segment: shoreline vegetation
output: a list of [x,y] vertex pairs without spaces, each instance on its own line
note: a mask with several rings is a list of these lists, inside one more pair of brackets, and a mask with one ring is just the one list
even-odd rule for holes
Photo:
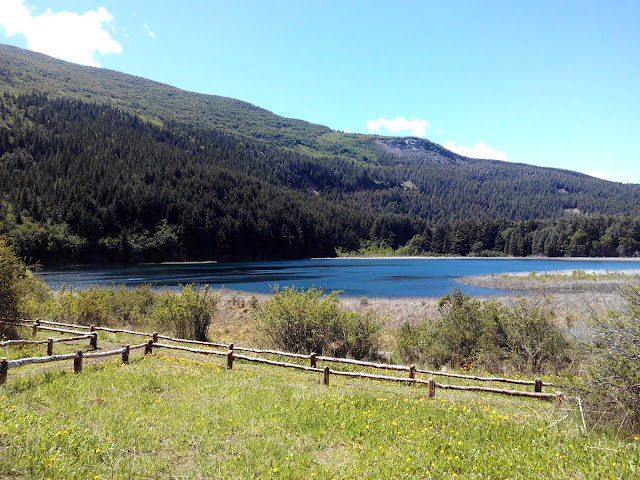
[[[458,277],[456,281],[462,284],[498,290],[512,290],[513,294],[476,296],[483,300],[494,300],[508,305],[513,303],[516,293],[525,294],[541,290],[551,297],[551,305],[556,313],[559,325],[563,326],[569,318],[574,321],[573,334],[584,338],[587,323],[596,316],[606,315],[608,311],[624,309],[625,302],[619,291],[628,287],[640,285],[640,270],[601,271],[597,270],[564,270],[552,272],[525,272]],[[384,347],[388,349],[391,335],[405,322],[413,326],[425,320],[437,317],[440,297],[359,297],[340,294],[337,298],[342,306],[349,311],[358,312],[370,309],[382,320],[382,332]],[[243,343],[256,341],[252,307],[271,299],[274,294],[244,291],[223,288],[210,290],[220,295],[220,300],[217,305],[216,320],[210,327],[210,332],[217,340]],[[469,257],[424,257],[425,259],[464,258]],[[631,261],[635,259],[608,258],[603,260]],[[203,264],[211,262],[183,262],[187,264]],[[50,290],[55,296],[60,290]],[[338,258],[364,258],[356,256]],[[363,257],[369,259],[389,257]]]
[[[595,317],[605,315],[610,311],[624,309],[625,302],[619,291],[628,287],[640,285],[640,270],[616,271],[575,270],[547,273],[527,272],[512,274],[485,275],[462,277],[456,280],[464,284],[502,290],[516,290],[524,294],[541,290],[550,296],[551,306],[556,314],[558,323],[563,329],[568,330],[565,325],[569,318],[573,323],[571,334],[579,338],[584,338],[588,333],[587,323]],[[362,311],[370,309],[382,320],[382,336],[387,340],[404,322],[414,326],[427,319],[434,319],[439,315],[438,308],[440,297],[400,297],[396,298],[376,297],[352,297],[339,295],[339,301],[349,311]],[[269,293],[256,293],[224,289],[219,305],[218,318],[221,322],[216,329],[218,334],[225,340],[234,341],[228,334],[233,330],[232,325],[241,326],[241,331],[247,332],[251,331],[251,319],[250,310],[244,307],[254,302],[264,302],[273,296]],[[483,300],[495,300],[507,305],[513,304],[517,294],[478,296]]]

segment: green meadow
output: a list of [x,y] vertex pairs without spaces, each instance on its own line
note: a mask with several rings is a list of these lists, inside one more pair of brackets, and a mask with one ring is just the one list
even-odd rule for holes
[[[253,478],[276,479],[405,479],[409,478],[512,479],[551,478],[590,479],[636,479],[640,473],[640,440],[630,434],[608,430],[583,431],[580,412],[570,399],[558,407],[551,402],[478,393],[438,390],[435,400],[428,398],[428,388],[332,376],[329,386],[322,385],[322,375],[238,362],[228,371],[223,358],[176,355],[158,349],[145,358],[139,350],[131,355],[131,363],[124,365],[119,358],[88,361],[81,374],[72,374],[71,361],[9,370],[8,382],[0,387],[0,478],[40,479],[230,479]],[[32,348],[0,347],[0,356],[15,358],[39,353]]]

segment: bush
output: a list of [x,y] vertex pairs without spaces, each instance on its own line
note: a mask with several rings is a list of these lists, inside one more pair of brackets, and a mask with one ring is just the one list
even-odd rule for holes
[[565,336],[555,323],[556,317],[550,306],[551,298],[541,292],[526,296],[516,296],[516,304],[509,310],[504,328],[506,335],[505,339],[506,349],[511,359],[519,364],[520,369],[527,369],[532,372],[540,372],[548,363],[557,371],[569,362],[569,355],[570,345]]
[[[15,319],[31,315],[31,309],[49,296],[48,290],[43,281],[27,268],[22,260],[18,258],[5,236],[0,236],[0,319]],[[9,326],[0,324],[0,336],[12,337],[16,334]]]
[[128,289],[123,286],[116,288],[106,288],[91,286],[84,290],[67,289],[63,286],[60,291],[43,302],[32,302],[31,312],[38,316],[49,318],[61,322],[76,323],[81,325],[143,327],[147,325],[150,321],[149,317],[157,301],[149,286],[144,286]]
[[272,298],[259,306],[256,311],[256,315],[266,334],[278,348],[288,351],[308,354],[312,352],[324,355],[330,355],[343,357],[350,356],[357,359],[372,356],[375,352],[380,324],[371,310],[362,313],[345,311],[341,306],[337,296],[339,292],[332,292],[328,295],[324,294],[322,289],[311,288],[306,290],[286,287],[280,290],[275,286]]
[[15,319],[19,317],[19,303],[24,292],[24,280],[27,272],[26,267],[23,262],[19,259],[5,237],[0,237],[0,318]]
[[594,354],[593,362],[588,371],[588,377],[581,386],[580,390],[588,405],[598,412],[598,418],[606,418],[636,430],[640,429],[640,287],[631,287],[620,292],[627,302],[627,309],[623,312],[613,312],[606,318],[598,320],[595,325],[596,339],[592,349]]
[[438,368],[444,365],[455,366],[468,366],[479,361],[482,356],[488,359],[488,353],[498,342],[494,337],[499,328],[504,311],[501,305],[494,301],[486,302],[471,297],[457,290],[441,299],[438,306],[440,317],[434,322],[427,320],[415,326],[403,325],[399,331],[398,344],[400,355],[411,362],[425,362]]
[[207,333],[214,316],[217,303],[222,298],[220,294],[212,295],[209,291],[208,285],[201,289],[197,289],[192,283],[186,286],[180,286],[180,294],[166,294],[161,297],[160,303],[153,314],[156,323],[163,329],[169,327],[177,337],[203,341],[207,341]]
[[428,363],[438,368],[444,365],[455,367],[479,365],[490,371],[506,368],[538,372],[549,364],[557,370],[567,360],[568,342],[554,322],[555,317],[550,307],[550,299],[541,293],[527,297],[518,296],[513,308],[509,308],[495,300],[483,301],[456,290],[439,301],[440,317],[435,321],[425,321],[415,326],[405,324],[399,329],[397,347],[401,357],[408,361]]

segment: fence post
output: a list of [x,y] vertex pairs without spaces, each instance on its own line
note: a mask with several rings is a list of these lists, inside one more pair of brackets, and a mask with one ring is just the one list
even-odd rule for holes
[[153,343],[158,343],[158,333],[156,332],[154,332],[152,336],[152,339]]
[[36,337],[37,333],[37,330],[39,325],[39,321],[37,320],[35,320],[33,325],[32,328],[32,336],[35,337]]
[[124,345],[125,350],[123,351],[122,356],[122,362],[126,364],[129,363],[130,345]]
[[[409,378],[411,379],[415,379],[415,371],[416,369],[415,364],[411,364],[409,370]],[[415,381],[410,384],[415,385]]]
[[0,358],[0,385],[5,383],[7,379],[8,369],[8,362],[7,358],[2,357],[4,358]]
[[324,368],[323,377],[324,385],[329,385],[330,370],[329,366],[325,366]]
[[74,359],[74,373],[80,373],[82,370],[83,353],[81,349],[76,351],[76,356]]
[[47,356],[51,356],[53,355],[54,339],[52,338],[48,338],[47,351]]
[[316,354],[317,353],[314,352],[310,353],[310,365],[312,368],[316,368],[317,366]]
[[234,350],[234,345],[235,344],[231,343],[229,345],[229,350],[232,351]]
[[538,393],[542,392],[542,381],[539,377],[535,379],[534,392]]
[[[228,350],[227,357],[227,369],[230,370],[233,368],[233,360],[234,362],[233,353],[233,349],[231,348]],[[233,347],[233,343],[229,346],[232,347]]]
[[90,339],[90,345],[94,350],[98,348],[97,339],[97,333],[96,331],[92,331]]
[[428,394],[429,398],[435,398],[436,386],[435,380],[432,378],[430,378],[429,381],[429,390]]

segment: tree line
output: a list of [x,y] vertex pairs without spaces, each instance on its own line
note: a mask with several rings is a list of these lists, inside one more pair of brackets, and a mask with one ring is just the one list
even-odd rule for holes
[[[598,181],[579,174],[494,162],[453,159],[451,163],[427,164],[424,159],[380,154],[379,160],[364,162],[342,157],[314,157],[271,144],[196,125],[168,121],[159,125],[107,105],[45,96],[36,92],[17,96],[4,93],[0,100],[0,232],[9,233],[20,256],[44,263],[172,261],[176,260],[297,258],[335,255],[336,251],[357,251],[363,248],[387,248],[407,254],[594,256],[628,256],[637,253],[640,236],[636,214],[640,200],[639,188]],[[584,212],[577,216],[566,216],[567,210]]]

